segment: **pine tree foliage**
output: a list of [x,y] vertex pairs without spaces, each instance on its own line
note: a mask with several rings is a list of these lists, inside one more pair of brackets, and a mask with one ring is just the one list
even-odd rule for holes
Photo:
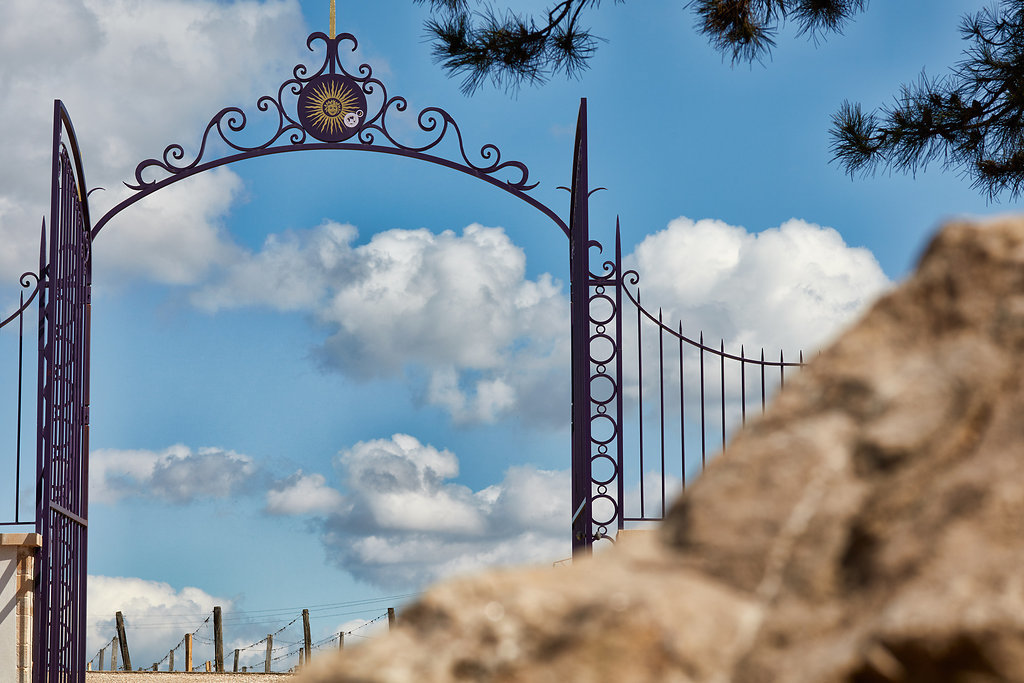
[[830,33],[841,33],[846,21],[855,14],[866,9],[867,0],[692,0],[688,5],[693,7],[699,18],[698,28],[722,54],[730,54],[733,63],[759,61],[768,56],[775,45],[775,36],[782,25],[789,19],[797,23],[799,35],[806,34],[816,41]]
[[[538,17],[509,10],[499,11],[491,5],[467,0],[414,0],[420,4],[429,1],[434,14],[425,27],[433,45],[434,57],[450,75],[463,77],[462,90],[470,95],[489,81],[512,91],[523,84],[540,84],[559,72],[573,78],[586,68],[600,40],[583,24],[586,13],[600,8],[600,0],[560,0]],[[816,40],[826,34],[841,31],[846,20],[866,7],[868,0],[690,0],[686,5],[693,8],[698,17],[697,27],[717,49],[730,56],[733,63],[760,60],[770,54],[777,31],[788,20],[796,21],[800,31]]]
[[913,173],[934,161],[941,161],[944,168],[957,170],[973,180],[973,186],[994,199],[1005,191],[1014,199],[1024,190],[1024,0],[1002,0],[998,6],[964,17],[960,32],[970,44],[962,61],[944,78],[932,79],[922,75],[916,84],[904,85],[892,105],[870,113],[863,112],[859,104],[845,102],[834,116],[831,133],[833,158],[851,174],[870,174],[880,166],[893,170]]

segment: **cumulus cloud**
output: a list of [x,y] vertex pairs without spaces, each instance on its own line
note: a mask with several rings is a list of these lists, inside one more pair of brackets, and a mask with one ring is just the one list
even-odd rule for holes
[[99,449],[90,453],[90,502],[111,504],[126,498],[148,497],[175,503],[187,503],[197,499],[230,497],[241,491],[259,476],[259,470],[250,457],[228,450],[207,447],[195,450],[179,443],[162,451]]
[[267,494],[266,511],[272,514],[284,515],[314,514],[327,512],[337,508],[342,500],[341,494],[336,490],[327,486],[325,477],[317,473],[306,475],[300,469],[294,475],[274,484]]
[[714,340],[724,339],[728,347],[746,346],[751,349],[787,349],[793,358],[797,350],[814,351],[853,319],[890,284],[872,253],[868,249],[848,246],[837,230],[793,218],[780,226],[754,232],[713,219],[693,220],[682,216],[670,222],[666,228],[645,238],[626,259],[627,267],[638,270],[645,306],[655,311],[662,306],[667,320],[682,320],[684,332],[695,336],[701,329]]
[[[304,31],[300,5],[294,0],[242,0],[228,4],[187,0],[52,0],[42,12],[35,0],[9,0],[0,4],[0,62],[3,66],[5,96],[0,103],[0,120],[5,156],[0,175],[0,276],[5,283],[37,263],[39,218],[48,209],[53,100],[60,97],[71,113],[83,150],[88,185],[109,188],[91,196],[94,217],[127,195],[120,182],[133,177],[134,167],[142,159],[160,154],[166,145],[177,141],[191,148],[211,115],[227,104],[248,105],[299,60]],[[132,208],[97,241],[97,257],[104,260],[96,275],[105,277],[123,265],[127,271],[171,283],[190,280],[221,259],[229,243],[216,224],[237,191],[238,179],[225,170],[204,189],[190,187],[185,208],[168,196]]]
[[495,565],[553,561],[569,555],[567,530],[569,519],[568,474],[525,466],[509,468],[501,482],[476,491],[451,481],[458,476],[459,464],[455,454],[423,443],[409,435],[395,434],[391,438],[360,442],[340,454],[337,463],[343,489],[332,509],[292,510],[271,506],[268,494],[268,510],[284,513],[314,512],[320,516],[322,536],[329,558],[355,577],[382,586],[420,586],[436,579]]
[[234,260],[217,280],[196,291],[192,301],[209,311],[242,306],[264,305],[283,311],[307,311],[332,330],[317,354],[327,366],[361,379],[402,375],[411,364],[425,372],[419,391],[427,403],[445,408],[457,422],[489,422],[513,414],[561,425],[567,416],[568,304],[559,283],[546,274],[534,280],[526,278],[526,257],[501,228],[468,225],[459,235],[453,231],[391,230],[375,234],[366,244],[356,245],[357,228],[329,221],[313,229],[270,236],[259,251]]

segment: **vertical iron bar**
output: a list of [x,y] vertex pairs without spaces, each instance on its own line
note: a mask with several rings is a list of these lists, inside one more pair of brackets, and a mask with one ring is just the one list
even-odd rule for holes
[[720,339],[720,361],[721,373],[720,377],[721,395],[721,420],[722,448],[724,451],[726,439],[726,418],[725,395],[725,366],[724,339]]
[[741,426],[745,426],[746,413],[745,408],[745,368],[746,362],[744,345],[741,344]]
[[[580,103],[574,149],[570,223],[570,281],[572,366],[572,509],[575,516],[581,505],[589,507],[592,498],[591,453],[591,409],[590,377],[592,372],[590,356],[589,275],[589,250],[588,203],[589,195],[587,149],[587,101],[583,97]],[[574,522],[572,533],[572,556],[590,553],[593,533],[593,511],[587,508]]]
[[617,443],[617,460],[618,530],[623,529],[625,515],[623,445],[624,438],[623,407],[623,355],[622,332],[623,325],[622,306],[622,270],[620,225],[617,217],[616,226],[615,267],[615,314],[616,336],[616,372],[615,389],[617,393],[616,398],[616,422],[618,430]]
[[18,364],[18,374],[16,445],[15,507],[15,522],[20,524],[20,467],[22,431],[23,360],[24,332],[24,293],[22,292],[19,298],[19,311]]
[[682,332],[681,319],[678,323],[678,328],[679,338],[678,343],[679,357],[680,423],[681,463],[682,486],[685,491],[686,484],[686,455],[685,432],[685,416],[684,383],[683,338]]
[[47,522],[44,518],[45,482],[44,407],[46,348],[46,319],[48,279],[46,264],[47,245],[46,220],[44,216],[42,223],[40,242],[38,322],[37,337],[37,391],[35,509],[35,529],[41,536],[42,546],[39,551],[36,562],[38,579],[35,585],[33,631],[33,678],[37,681],[44,680],[46,661],[45,625],[48,604],[46,600],[48,579]]
[[784,388],[784,354],[782,350],[780,350],[780,390]]
[[644,453],[643,403],[643,383],[642,354],[641,295],[640,290],[638,286],[637,291],[637,330],[638,352],[638,397],[639,439],[639,472],[640,494],[640,519],[646,518],[645,511]]
[[[88,489],[90,457],[91,391],[91,286],[92,282],[91,237],[89,226],[83,225],[82,239],[86,240],[87,260],[85,264],[85,287],[83,369],[83,393],[82,402],[83,408],[82,445],[81,504],[79,515],[88,520],[89,512],[89,502]],[[79,633],[84,635],[86,631],[88,600],[87,582],[88,554],[88,527],[80,527],[79,569]],[[78,641],[84,649],[85,640],[82,636]],[[83,671],[78,683],[85,683]]]
[[760,364],[761,386],[761,401],[762,415],[765,411],[766,402],[765,383],[765,369],[764,348],[761,349]]
[[701,448],[702,446],[701,458],[702,472],[706,464],[706,441],[705,386],[704,355],[705,348],[703,341],[703,332],[701,331],[699,339],[700,357],[700,390],[701,412]]
[[665,466],[665,406],[664,383],[664,358],[663,339],[664,335],[663,312],[659,307],[659,381],[660,403],[660,445],[661,487],[661,516],[664,517],[666,497],[665,492],[665,479],[666,475]]

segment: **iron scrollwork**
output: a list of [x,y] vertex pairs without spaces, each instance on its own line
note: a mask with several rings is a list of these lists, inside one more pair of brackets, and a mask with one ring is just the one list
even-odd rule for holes
[[[430,135],[424,144],[404,144],[388,130],[388,113],[406,111],[409,105],[403,96],[389,96],[383,82],[374,77],[371,66],[363,63],[352,74],[341,62],[338,51],[342,43],[351,43],[351,52],[357,49],[356,37],[346,32],[332,38],[320,31],[307,37],[307,48],[312,52],[318,42],[325,45],[324,63],[313,74],[303,63],[293,67],[293,77],[281,83],[276,96],[264,95],[256,102],[258,111],[277,115],[276,129],[255,144],[247,144],[241,139],[249,123],[246,113],[239,107],[225,107],[211,119],[205,128],[197,155],[187,163],[184,146],[176,143],[167,146],[160,158],[146,159],[136,166],[134,183],[125,183],[131,190],[144,191],[171,177],[196,171],[211,160],[207,155],[214,143],[222,143],[241,155],[256,155],[278,147],[338,145],[377,147],[378,136],[387,141],[393,149],[410,154],[422,154],[440,145],[451,134],[456,138],[460,159],[452,159],[455,164],[478,174],[493,177],[510,190],[525,192],[539,185],[529,182],[529,171],[524,162],[503,160],[500,149],[491,142],[482,146],[476,161],[469,157],[460,127],[449,113],[439,107],[428,107],[420,111],[416,119],[419,130]],[[495,175],[511,172],[512,179],[500,179]],[[357,143],[343,142],[354,137]]]
[[[588,271],[587,332],[589,371],[590,431],[591,488],[590,501],[591,529],[593,540],[612,539],[615,532],[609,533],[610,528],[622,529],[622,503],[623,497],[622,464],[621,335],[621,246],[617,230],[615,260],[604,260],[601,274]],[[603,248],[599,242],[590,240],[588,246],[602,252]]]
[[40,276],[32,271],[29,271],[22,274],[19,278],[18,282],[24,290],[32,288],[26,301],[24,297],[24,292],[22,292],[21,301],[18,309],[0,322],[0,328],[4,327],[21,316],[33,302],[40,289]]

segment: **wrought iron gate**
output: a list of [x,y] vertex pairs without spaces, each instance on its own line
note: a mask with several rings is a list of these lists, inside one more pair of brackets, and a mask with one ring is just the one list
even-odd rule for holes
[[[256,108],[278,122],[275,130],[256,144],[233,138],[247,127],[246,113],[234,106],[223,109],[209,121],[196,154],[189,162],[181,145],[168,145],[161,157],[144,160],[137,166],[131,194],[91,224],[79,147],[67,112],[60,101],[55,101],[49,239],[44,226],[38,275],[39,327],[36,525],[44,544],[38,557],[34,630],[33,677],[35,683],[84,683],[89,430],[89,356],[91,243],[110,219],[139,200],[184,178],[237,161],[286,152],[327,149],[374,152],[407,157],[450,168],[491,184],[534,207],[564,233],[569,240],[572,398],[571,494],[573,556],[588,553],[595,541],[610,538],[628,522],[650,521],[663,515],[666,497],[665,339],[678,346],[679,423],[683,482],[687,470],[683,386],[684,346],[699,354],[701,463],[706,451],[705,360],[717,358],[720,363],[721,436],[726,438],[726,361],[739,362],[742,412],[746,418],[748,365],[759,371],[761,404],[765,401],[765,372],[803,363],[773,362],[732,355],[684,336],[640,306],[637,272],[624,272],[618,230],[613,257],[601,262],[602,245],[590,239],[586,100],[581,101],[574,149],[568,223],[530,192],[536,187],[524,162],[503,159],[497,145],[484,144],[476,156],[467,152],[461,130],[450,113],[434,106],[421,110],[415,121],[427,140],[407,145],[389,131],[388,113],[407,109],[406,99],[391,95],[366,63],[349,72],[338,57],[341,43],[357,44],[350,34],[336,35],[313,33],[306,41],[311,51],[317,42],[325,46],[324,64],[315,70],[299,63],[274,96],[260,97]],[[625,306],[635,306],[638,367],[643,365],[642,324],[654,324],[657,330],[661,401],[660,504],[655,511],[645,505],[643,379],[639,378],[639,445],[625,440],[626,381],[624,371]],[[629,511],[626,483],[639,455],[639,513]],[[23,302],[18,312],[0,325],[21,319],[28,304]],[[593,248],[600,255],[597,273],[590,267]]]
[[43,544],[36,561],[35,612],[33,643],[33,680],[37,683],[83,683],[85,679],[85,644],[89,419],[89,343],[91,275],[90,219],[83,193],[86,186],[77,141],[66,109],[58,99],[54,106],[54,117],[49,242],[44,235],[40,252],[40,324],[38,373],[37,496],[36,525]]

